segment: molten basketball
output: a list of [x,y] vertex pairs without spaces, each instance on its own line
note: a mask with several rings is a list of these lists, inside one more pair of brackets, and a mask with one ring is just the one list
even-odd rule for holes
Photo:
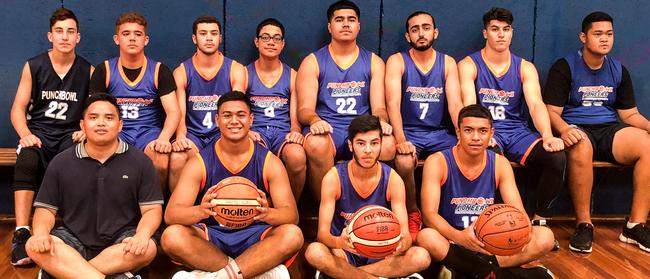
[[496,255],[501,255],[505,256],[519,253],[524,246],[530,241],[531,227],[530,222],[527,215],[515,207],[507,204],[494,204],[485,209],[477,219],[475,225],[475,233],[478,239],[485,244],[484,249]]
[[383,258],[393,253],[397,247],[401,238],[400,224],[394,214],[389,210],[383,207],[370,205],[359,209],[353,216],[346,228],[352,244],[358,253],[363,256],[370,258]]
[[216,193],[216,197],[210,201],[214,207],[212,210],[216,212],[215,219],[222,225],[234,229],[241,229],[253,223],[253,219],[258,213],[256,207],[260,205],[256,198],[260,196],[257,191],[257,186],[252,182],[246,178],[238,176],[234,176],[222,180],[217,184],[211,187],[205,194]]

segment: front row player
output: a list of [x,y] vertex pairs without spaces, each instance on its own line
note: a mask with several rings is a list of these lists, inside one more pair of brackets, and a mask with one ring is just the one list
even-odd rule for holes
[[[34,204],[36,208],[33,223],[34,233],[27,243],[28,254],[44,271],[39,278],[53,277],[60,278],[106,278],[129,278],[121,273],[137,270],[149,264],[156,255],[156,245],[151,237],[161,223],[163,198],[154,167],[150,159],[141,151],[118,138],[122,123],[115,97],[104,93],[98,93],[88,97],[80,125],[86,136],[86,140],[60,153],[49,165]],[[53,229],[57,213],[62,218],[62,226]]]
[[[488,256],[488,252],[483,249],[485,245],[478,240],[474,232],[474,222],[486,207],[493,204],[498,191],[505,203],[512,205],[525,212],[515,181],[512,169],[506,158],[487,149],[488,143],[494,132],[490,111],[479,105],[469,105],[459,112],[457,133],[459,141],[458,145],[430,156],[426,161],[423,170],[422,199],[421,203],[425,224],[429,227],[418,233],[417,244],[429,250],[434,261],[440,261],[449,268],[457,272],[473,277],[486,278],[491,272],[497,277],[522,276],[526,278],[536,275],[544,278],[550,276],[545,268],[539,267],[524,269],[518,267],[539,258],[552,249],[554,245],[554,236],[549,228],[541,226],[532,226],[531,240],[520,253],[510,256]],[[477,253],[468,253],[467,249]]]
[[[420,247],[413,246],[407,223],[404,183],[397,173],[388,166],[378,161],[382,143],[382,130],[379,118],[369,115],[363,115],[354,119],[348,129],[348,145],[353,155],[353,160],[340,163],[329,170],[323,179],[322,184],[317,241],[310,244],[304,254],[308,262],[318,270],[334,278],[373,278],[377,276],[388,277],[402,277],[425,269],[429,266],[430,258],[427,252]],[[395,254],[382,259],[370,259],[356,254],[345,229],[346,223],[356,211],[367,205],[377,205],[392,209],[400,223],[402,238]]]
[[[248,135],[253,118],[248,97],[241,92],[233,91],[223,95],[218,99],[216,122],[221,132],[221,138],[213,144],[201,149],[197,155],[190,158],[171,197],[165,213],[165,220],[169,226],[163,233],[161,243],[164,250],[172,259],[196,270],[191,272],[180,271],[173,278],[199,278],[206,275],[210,278],[249,278],[265,272],[285,275],[276,278],[288,278],[288,272],[282,263],[298,252],[303,243],[302,231],[295,225],[298,221],[298,214],[285,169],[281,161],[267,149],[249,139]],[[257,185],[261,196],[258,200],[262,206],[258,208],[259,214],[255,218],[255,222],[244,229],[234,230],[219,225],[213,217],[216,213],[211,210],[211,199],[216,198],[214,194],[205,195],[208,188],[231,176],[241,176],[247,178]]]

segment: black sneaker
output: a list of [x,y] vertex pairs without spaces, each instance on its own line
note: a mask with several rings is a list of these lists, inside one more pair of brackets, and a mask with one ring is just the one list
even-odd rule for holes
[[551,279],[555,278],[552,272],[543,266],[534,266],[536,267],[526,268],[520,267],[506,268],[502,269],[503,274],[503,278],[515,278],[538,279]]
[[[545,219],[542,219],[538,220],[532,220],[531,223],[534,226],[543,226],[548,228],[547,220]],[[557,251],[560,249],[560,245],[558,240],[554,237],[554,245],[551,251]]]
[[575,232],[570,238],[569,242],[569,246],[570,250],[582,253],[592,253],[592,247],[594,226],[589,223],[580,223],[576,228]]
[[12,243],[12,253],[11,264],[15,266],[21,266],[28,265],[32,263],[32,261],[27,254],[25,249],[25,245],[27,241],[31,235],[29,231],[25,228],[21,228],[14,231]]
[[650,228],[644,223],[640,223],[629,229],[625,224],[623,231],[619,236],[620,241],[632,244],[638,244],[639,248],[647,252],[650,252]]

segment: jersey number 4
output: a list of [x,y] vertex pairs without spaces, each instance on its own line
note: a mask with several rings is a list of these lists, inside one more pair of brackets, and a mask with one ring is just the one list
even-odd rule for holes
[[48,108],[44,115],[47,117],[60,120],[66,120],[67,118],[68,117],[64,114],[67,112],[68,108],[68,104],[63,102],[51,101],[48,106]]
[[336,101],[336,105],[338,106],[337,111],[337,113],[342,114],[357,114],[357,110],[355,109],[356,103],[356,99],[354,98],[337,98]]

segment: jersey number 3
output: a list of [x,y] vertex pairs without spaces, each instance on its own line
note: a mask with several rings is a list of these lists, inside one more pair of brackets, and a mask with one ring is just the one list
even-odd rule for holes
[[63,102],[50,101],[47,111],[43,114],[47,117],[60,120],[66,120],[67,118],[68,117],[64,114],[67,112],[68,108],[68,104]]
[[342,114],[357,114],[357,110],[355,109],[356,103],[356,99],[352,98],[337,98],[336,101],[336,105],[338,106],[337,111],[337,113]]

